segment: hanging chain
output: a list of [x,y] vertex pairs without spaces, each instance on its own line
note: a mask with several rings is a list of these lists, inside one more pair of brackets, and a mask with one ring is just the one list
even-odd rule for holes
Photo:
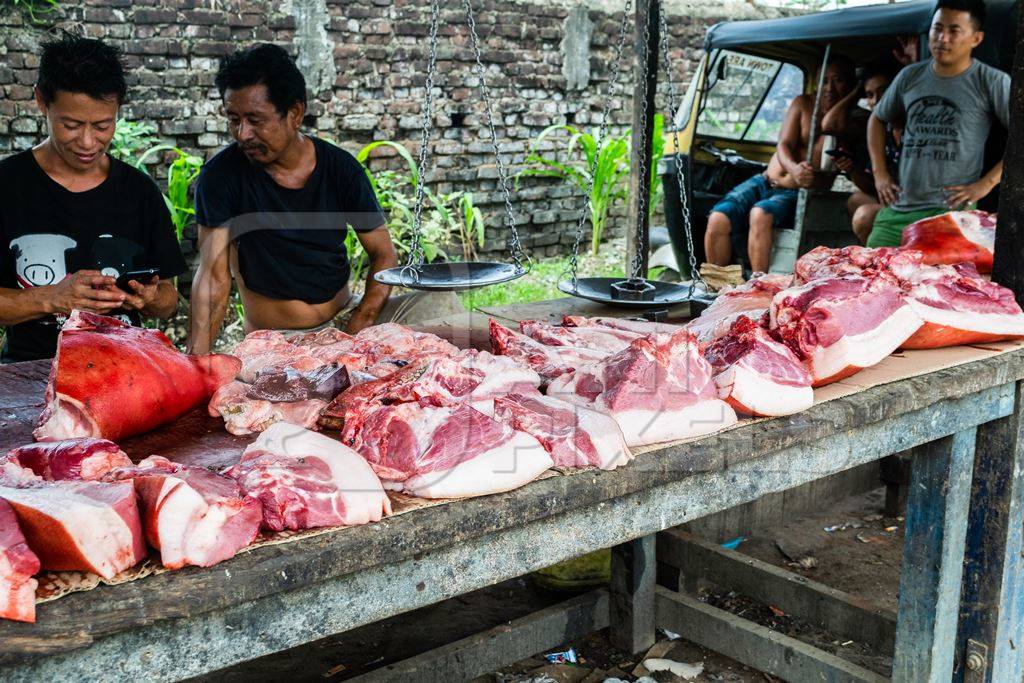
[[[643,227],[645,220],[650,189],[650,175],[647,130],[648,125],[647,114],[647,103],[649,88],[650,52],[649,40],[650,36],[650,20],[649,13],[644,22],[642,39],[643,49],[643,60],[641,74],[642,86],[639,104],[642,108],[639,124],[639,144],[636,151],[640,166],[638,175],[637,194],[636,237],[635,253],[630,268],[630,279],[645,279],[647,274],[643,272],[644,253],[647,248],[647,236]],[[661,7],[652,2],[648,7],[648,12],[655,8],[661,14]]]
[[[677,108],[678,97],[674,80],[672,64],[670,57],[666,14],[663,10],[660,14],[660,41],[667,74],[667,81],[669,101],[669,113],[671,117],[670,130],[675,143],[676,155],[676,175],[679,192],[679,198],[683,221],[683,226],[687,244],[688,259],[690,268],[690,285],[688,297],[692,299],[695,287],[698,282],[707,290],[707,286],[700,273],[696,261],[690,208],[685,187],[685,176],[682,163],[679,158],[681,151],[679,132],[677,123],[679,112]],[[699,78],[701,74],[695,74],[694,78]],[[679,102],[680,107],[685,103]]]
[[476,62],[476,70],[478,75],[480,92],[485,104],[486,120],[498,171],[500,184],[504,197],[505,207],[509,229],[508,247],[518,271],[524,270],[523,261],[528,272],[533,263],[523,249],[518,232],[512,205],[507,170],[501,156],[493,119],[493,107],[485,79],[485,68],[482,61],[478,35],[471,0],[464,0],[463,4],[467,15],[467,24]]
[[408,273],[418,283],[421,270],[425,260],[421,237],[422,212],[426,194],[425,187],[428,170],[428,149],[432,126],[433,86],[436,67],[437,34],[439,23],[439,0],[431,0],[431,22],[428,52],[428,65],[426,81],[426,95],[423,111],[421,137],[419,153],[419,174],[413,216],[411,244],[407,264],[401,271],[402,280]]
[[600,152],[603,143],[607,125],[607,121],[615,94],[620,69],[621,57],[625,42],[629,16],[632,10],[632,0],[626,0],[619,28],[618,42],[615,49],[609,86],[598,127],[588,186],[580,212],[570,262],[571,281],[573,291],[577,291],[578,279],[578,256],[584,232],[584,226],[590,211],[590,198],[593,192],[595,184]]

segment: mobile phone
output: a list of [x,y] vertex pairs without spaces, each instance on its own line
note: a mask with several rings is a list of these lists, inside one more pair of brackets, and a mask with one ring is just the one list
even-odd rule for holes
[[142,284],[147,284],[160,275],[160,268],[150,268],[146,269],[135,270],[126,272],[118,277],[115,284],[117,288],[130,294],[134,294],[134,290],[129,287],[129,281],[134,280]]
[[829,150],[825,150],[825,153],[832,157],[837,158],[841,157],[852,158],[851,154],[845,150],[839,149],[833,149]]

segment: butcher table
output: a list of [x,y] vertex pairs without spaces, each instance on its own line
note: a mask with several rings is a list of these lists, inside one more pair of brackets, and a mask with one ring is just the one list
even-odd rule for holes
[[[541,479],[512,492],[422,509],[371,524],[253,550],[208,569],[190,568],[70,595],[39,606],[37,624],[0,622],[0,680],[175,680],[191,677],[346,631],[514,577],[601,548],[614,547],[612,585],[491,632],[365,675],[366,680],[454,681],[472,677],[608,625],[615,645],[637,653],[652,644],[659,626],[742,658],[741,646],[760,668],[790,680],[880,680],[876,674],[787,638],[734,625],[707,605],[655,582],[656,558],[680,568],[688,563],[677,535],[655,538],[657,532],[902,451],[913,450],[903,562],[895,627],[893,681],[1021,681],[1021,648],[1024,643],[1024,598],[1021,593],[1022,478],[1024,455],[1020,417],[1024,391],[1024,349],[1020,349],[875,387],[823,403],[790,417],[752,422],[696,441],[639,450],[635,462],[611,472],[589,471]],[[217,421],[197,411],[169,428],[121,444],[135,458],[158,452],[176,459],[211,465],[228,452],[238,452],[246,441],[225,434]],[[41,405],[48,363],[24,363],[0,367],[0,449],[26,442]],[[463,345],[480,342],[487,316],[472,314],[433,326]],[[861,606],[821,598],[851,621]],[[868,612],[860,624],[883,624]]]

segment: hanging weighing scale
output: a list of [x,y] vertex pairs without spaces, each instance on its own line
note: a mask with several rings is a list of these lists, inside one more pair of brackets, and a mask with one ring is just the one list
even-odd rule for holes
[[[578,277],[578,255],[590,207],[585,198],[580,212],[569,269],[570,278],[559,282],[558,287],[565,294],[616,307],[651,311],[661,309],[655,317],[663,317],[668,307],[689,302],[693,313],[706,307],[713,299],[698,270],[694,251],[690,211],[686,195],[682,164],[676,164],[676,170],[692,279],[687,283],[672,283],[646,279],[644,272],[644,253],[647,248],[647,233],[643,224],[648,196],[646,188],[638,190],[637,203],[638,207],[635,238],[636,252],[630,266],[630,274],[627,278],[595,277]],[[639,178],[650,178],[649,155],[645,153],[647,148],[648,112],[647,108],[650,40],[649,24],[645,20],[642,41],[644,45],[640,104],[643,108],[639,144],[632,149],[634,162],[639,162]],[[605,134],[609,113],[616,89],[632,0],[627,0],[623,13],[608,91],[599,123],[596,145],[599,151]],[[669,53],[665,12],[659,10],[660,45],[666,67],[672,133],[679,149],[679,130],[677,126],[677,97]],[[595,182],[598,158],[596,153],[590,169],[590,186],[584,198],[591,194]]]
[[421,238],[422,212],[426,194],[424,186],[429,160],[428,146],[433,124],[433,84],[436,71],[436,56],[439,19],[439,0],[432,0],[426,85],[426,98],[423,111],[419,163],[420,173],[413,216],[411,247],[406,265],[383,270],[374,274],[374,279],[383,284],[425,291],[462,291],[501,283],[517,279],[530,271],[531,261],[522,248],[512,208],[507,170],[502,159],[493,120],[493,106],[487,87],[471,0],[463,0],[481,95],[484,101],[486,118],[504,200],[509,237],[508,246],[513,263],[477,261],[426,263]]

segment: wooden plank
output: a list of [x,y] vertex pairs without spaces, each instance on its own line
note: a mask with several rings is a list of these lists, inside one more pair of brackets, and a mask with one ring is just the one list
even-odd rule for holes
[[1024,304],[1024,124],[1024,32],[1024,13],[1020,13],[1016,37],[1016,47],[1011,78],[1009,125],[1008,136],[1003,158],[1004,170],[1001,181],[998,218],[995,237],[993,281],[1012,289],[1019,304]]
[[446,683],[469,680],[538,653],[584,637],[608,626],[608,590],[600,589],[579,596],[480,633],[352,679],[352,683],[388,683],[392,681],[406,681],[418,683]]
[[915,449],[912,460],[905,526],[904,551],[900,578],[896,646],[893,665],[893,681],[915,683],[949,681],[952,677],[968,509],[977,430],[969,428]]
[[[1008,414],[1013,409],[1010,388],[992,386],[1024,373],[1024,353],[1017,352],[866,390],[858,395],[821,404],[790,418],[756,423],[686,444],[672,444],[638,456],[631,465],[611,472],[585,472],[541,480],[512,492],[424,510],[372,524],[245,553],[210,569],[189,568],[114,587],[103,587],[40,606],[37,624],[0,623],[0,665],[31,659],[35,654],[86,646],[103,637],[183,617],[190,619],[296,589],[317,586],[330,580],[540,520],[554,514],[585,508],[679,482],[683,493],[665,524],[671,526],[840,471],[968,426]],[[803,457],[808,471],[791,472],[790,458]],[[725,482],[715,476],[731,461]]]
[[823,681],[858,681],[876,683],[888,680],[879,675],[805,643],[701,602],[689,596],[658,587],[656,599],[657,619],[659,627],[674,631],[684,638],[759,670],[794,683],[819,683]]
[[640,277],[646,277],[649,257],[650,177],[652,170],[652,144],[654,117],[656,110],[657,75],[659,60],[659,17],[662,9],[660,0],[637,0],[635,8],[635,20],[636,34],[633,43],[635,55],[634,86],[632,109],[632,132],[630,168],[626,226],[626,244],[627,248],[624,270],[627,276],[631,275],[634,261],[639,251]]
[[656,582],[655,538],[652,534],[612,547],[610,594],[610,638],[613,646],[630,653],[642,652],[654,644],[656,637],[655,630],[654,591]]
[[861,598],[827,586],[767,563],[677,530],[670,530],[658,534],[657,552],[659,560],[677,566],[688,579],[699,578],[771,605],[793,616],[826,629],[838,636],[867,644],[886,654],[892,654],[895,635],[896,615]]
[[[1024,642],[1024,579],[1022,531],[1021,521],[1024,516],[1024,423],[1021,413],[1024,408],[1024,384],[1017,384],[1016,410],[1013,415],[979,426],[972,489],[957,650],[959,666],[955,674],[957,681],[1018,681],[1022,679],[1022,663],[1021,646]],[[978,667],[979,661],[970,657],[973,641],[987,650],[983,667]]]

